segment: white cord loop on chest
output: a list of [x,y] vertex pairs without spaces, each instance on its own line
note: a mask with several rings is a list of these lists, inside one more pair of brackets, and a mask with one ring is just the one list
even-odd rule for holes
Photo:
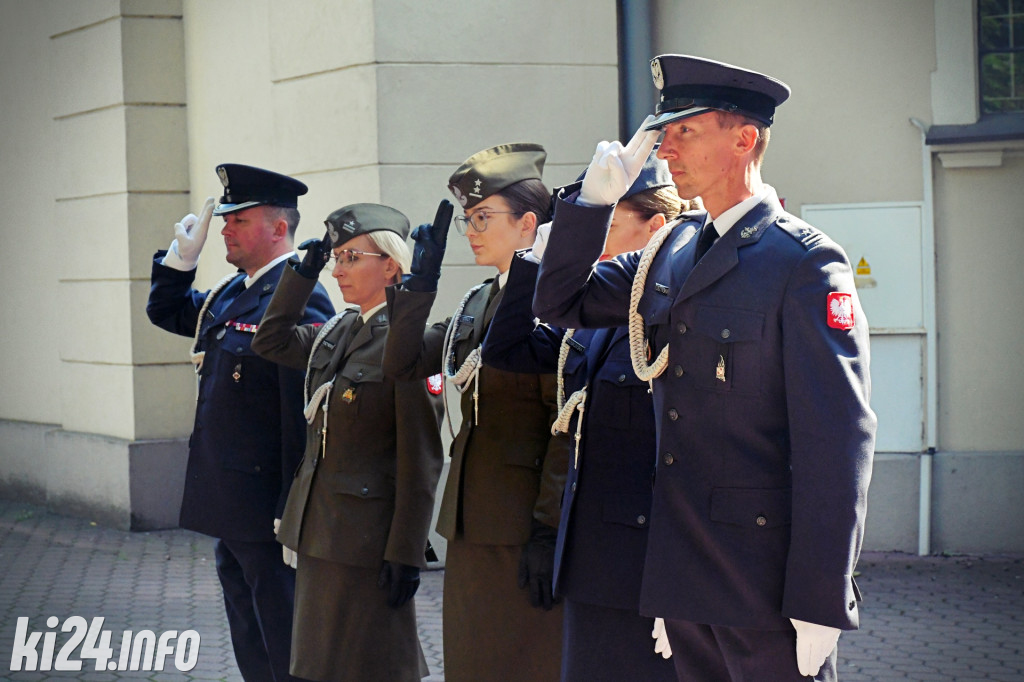
[[574,411],[579,412],[574,439],[574,468],[578,468],[578,463],[582,433],[582,427],[588,386],[586,385],[573,393],[565,401],[564,376],[565,366],[570,349],[570,341],[576,329],[568,329],[563,336],[559,351],[557,374],[557,391],[556,398],[558,410],[558,415],[551,427],[551,433],[554,437],[560,433],[568,433]]
[[[460,393],[465,393],[471,381],[474,387],[473,397],[474,407],[474,425],[478,425],[479,379],[479,374],[482,363],[481,356],[481,344],[472,350],[457,370],[455,368],[455,337],[461,322],[463,312],[470,299],[482,288],[489,284],[482,283],[472,288],[464,297],[458,306],[446,330],[443,348],[443,371],[446,378],[450,379]],[[448,411],[447,394],[443,395],[451,436],[455,436]]]
[[205,351],[197,351],[199,340],[204,318],[212,303],[216,295],[226,286],[238,276],[237,272],[224,277],[214,285],[207,296],[199,312],[192,344],[189,351],[190,359],[194,366],[194,370],[197,375],[200,373],[205,357]]
[[641,380],[649,382],[661,375],[667,366],[669,350],[668,345],[663,348],[653,363],[647,364],[648,343],[644,333],[644,321],[637,309],[645,288],[649,269],[660,248],[672,231],[674,224],[669,224],[659,229],[651,239],[642,254],[634,277],[630,295],[628,325],[630,356],[634,371]]

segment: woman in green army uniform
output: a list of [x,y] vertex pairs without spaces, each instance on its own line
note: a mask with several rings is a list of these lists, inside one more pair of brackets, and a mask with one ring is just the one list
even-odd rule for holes
[[[389,327],[384,290],[409,269],[408,220],[397,210],[376,204],[354,204],[333,212],[326,221],[328,231],[323,240],[309,240],[302,263],[286,270],[251,345],[258,354],[277,363],[306,370],[306,416],[308,423],[306,451],[291,487],[277,537],[284,546],[285,561],[297,566],[295,605],[290,673],[297,677],[314,680],[416,681],[428,674],[418,637],[413,596],[418,586],[443,453],[439,433],[441,416],[440,377],[399,382],[384,376],[381,363]],[[359,306],[345,310],[323,325],[297,325],[321,269],[333,257],[333,274],[347,303]]]
[[447,233],[447,219],[421,226],[412,234],[416,244],[412,274],[400,286],[388,288],[389,314],[392,324],[385,353],[385,374],[407,380],[422,378],[442,370],[462,395],[460,424],[451,449],[451,463],[436,530],[448,540],[443,607],[445,678],[451,682],[558,680],[561,654],[562,607],[553,598],[551,586],[554,547],[559,514],[559,502],[567,469],[567,450],[551,445],[550,426],[557,413],[554,376],[506,372],[480,364],[480,348],[497,305],[515,251],[533,245],[537,225],[550,219],[550,193],[540,180],[546,153],[538,144],[518,143],[488,148],[468,158],[449,179],[449,187],[466,214],[455,219],[467,238],[477,264],[496,268],[495,277],[471,289],[448,320],[426,327],[436,290]]

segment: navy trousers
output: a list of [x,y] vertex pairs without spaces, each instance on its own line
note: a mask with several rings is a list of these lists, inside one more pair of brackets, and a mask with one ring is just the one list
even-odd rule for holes
[[295,571],[283,563],[281,545],[276,542],[244,542],[220,539],[215,544],[216,567],[222,587],[233,647],[238,667],[246,682],[291,682],[296,679],[289,675],[295,576]]
[[666,630],[673,653],[672,657],[679,682],[794,682],[812,680],[819,682],[837,682],[836,663],[837,649],[833,649],[816,677],[812,678],[800,675],[796,659],[796,634],[794,630],[757,630],[697,624],[686,621],[666,619]]
[[671,661],[654,652],[655,641],[651,636],[654,619],[640,616],[636,610],[626,610],[577,602],[567,597],[564,601],[562,668],[562,682],[621,682],[625,680],[642,680],[646,682],[673,682],[676,678]]

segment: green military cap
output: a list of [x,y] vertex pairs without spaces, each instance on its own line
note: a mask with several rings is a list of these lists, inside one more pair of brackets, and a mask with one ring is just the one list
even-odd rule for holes
[[360,203],[344,206],[331,213],[324,222],[330,236],[333,249],[359,235],[377,231],[390,231],[399,235],[403,240],[407,238],[410,230],[410,223],[406,216],[394,208],[378,204],[366,203]]
[[542,145],[531,143],[512,143],[500,145],[480,151],[465,160],[451,176],[448,182],[450,190],[464,209],[471,208],[484,199],[512,184],[527,179],[541,179],[546,153]]

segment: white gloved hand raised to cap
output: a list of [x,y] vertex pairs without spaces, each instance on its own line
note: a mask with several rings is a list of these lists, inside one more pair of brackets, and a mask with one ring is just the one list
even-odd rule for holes
[[796,652],[798,667],[800,674],[806,676],[813,676],[817,675],[825,661],[836,646],[841,630],[836,628],[790,618],[797,635],[796,646]]
[[648,116],[624,148],[619,141],[611,142],[603,141],[598,144],[593,158],[586,172],[577,201],[581,205],[594,207],[614,205],[626,192],[638,176],[661,134],[660,130],[645,131],[645,127],[654,117]]
[[668,639],[663,618],[658,617],[654,619],[654,625],[651,635],[655,642],[654,651],[659,654],[665,659],[672,657],[672,651]]
[[199,218],[191,213],[182,218],[180,222],[175,224],[175,238],[171,243],[162,262],[166,266],[183,271],[196,269],[200,254],[206,240],[215,202],[214,197],[207,197]]

